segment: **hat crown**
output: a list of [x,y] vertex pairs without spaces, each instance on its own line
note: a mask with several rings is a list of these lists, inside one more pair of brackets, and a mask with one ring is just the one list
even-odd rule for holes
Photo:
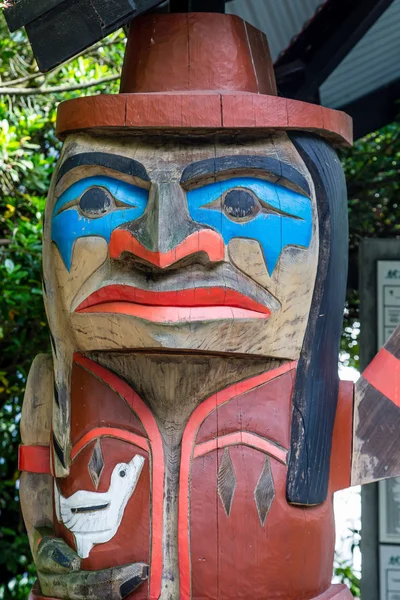
[[266,35],[237,16],[214,13],[188,13],[186,14],[146,14],[134,20],[130,28],[121,80],[121,93],[216,92],[245,92],[272,95],[277,94],[274,72]]
[[339,145],[349,145],[352,139],[352,126],[350,117],[341,112],[277,95],[273,66],[266,37],[263,33],[236,16],[213,13],[147,14],[134,20],[131,25],[125,56],[119,94],[102,94],[65,101],[58,106],[57,134],[61,139],[76,131],[177,132],[184,135],[214,132],[241,131],[251,132],[300,130],[319,134]]

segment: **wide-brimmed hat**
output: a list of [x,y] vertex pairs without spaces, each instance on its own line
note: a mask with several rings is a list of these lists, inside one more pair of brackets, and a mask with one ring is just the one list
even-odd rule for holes
[[134,20],[130,28],[121,80],[120,93],[91,96],[67,101],[59,104],[56,134],[63,140],[68,134],[78,131],[114,130],[155,132],[168,130],[191,134],[195,132],[241,130],[250,132],[268,130],[297,130],[317,133],[335,145],[350,145],[352,141],[352,119],[343,112],[296,100],[278,97],[274,72],[267,40],[263,33],[236,16],[213,13],[189,13],[185,14],[147,14]]

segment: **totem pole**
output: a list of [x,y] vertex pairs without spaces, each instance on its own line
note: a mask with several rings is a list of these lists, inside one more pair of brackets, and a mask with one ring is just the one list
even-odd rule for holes
[[399,342],[397,333],[367,369],[354,395],[353,383],[338,380],[338,357],[347,275],[347,210],[345,178],[334,147],[351,143],[351,120],[342,113],[278,96],[266,37],[234,15],[196,14],[145,14],[131,23],[120,94],[81,98],[60,104],[56,131],[65,144],[49,192],[44,227],[44,296],[51,333],[53,355],[36,357],[28,380],[21,425],[21,505],[39,578],[30,599],[93,600],[109,599],[192,600],[347,600],[352,596],[344,585],[331,585],[334,544],[333,492],[348,486],[400,474]]

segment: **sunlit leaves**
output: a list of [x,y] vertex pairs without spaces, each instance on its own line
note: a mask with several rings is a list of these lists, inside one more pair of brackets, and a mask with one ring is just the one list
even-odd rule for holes
[[385,127],[380,131],[372,133],[355,143],[354,148],[350,149],[343,158],[343,162],[348,183],[349,203],[350,242],[350,249],[356,249],[361,239],[365,237],[393,237],[400,236],[400,208],[399,201],[400,179],[400,125],[395,122]]

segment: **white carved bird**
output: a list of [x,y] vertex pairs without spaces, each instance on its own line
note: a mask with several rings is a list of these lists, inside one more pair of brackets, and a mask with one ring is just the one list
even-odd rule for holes
[[96,492],[79,490],[66,499],[59,491],[56,481],[54,481],[55,501],[55,508],[58,521],[63,523],[75,536],[77,548],[77,554],[82,558],[88,557],[93,545],[107,542],[116,534],[122,519],[125,508],[136,486],[144,464],[144,458],[138,454],[128,463],[119,463],[114,467],[111,477],[110,487],[107,492]]

